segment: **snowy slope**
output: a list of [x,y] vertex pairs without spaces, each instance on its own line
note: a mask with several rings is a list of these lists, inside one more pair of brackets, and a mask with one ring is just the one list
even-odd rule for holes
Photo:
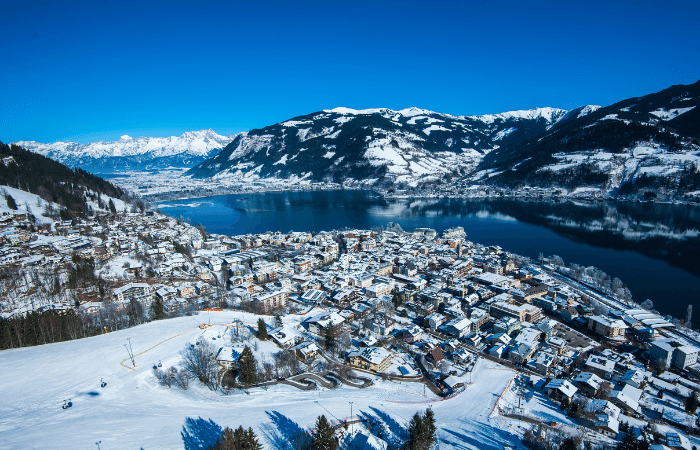
[[478,173],[486,171],[497,172],[487,182],[498,185],[519,188],[532,186],[551,187],[571,191],[581,188],[593,188],[603,197],[625,195],[664,200],[687,198],[700,190],[700,143],[700,81],[690,85],[678,85],[641,97],[630,98],[605,107],[590,105],[574,109],[550,126],[545,133],[507,147],[497,149],[482,158]]
[[70,142],[40,143],[33,141],[19,141],[14,144],[65,164],[71,167],[81,166],[86,167],[98,166],[105,167],[111,162],[116,168],[117,163],[132,161],[143,165],[154,164],[174,164],[187,162],[200,161],[212,156],[219,150],[226,146],[234,137],[218,135],[212,129],[196,131],[187,132],[180,136],[162,137],[145,137],[133,138],[126,135],[122,136],[120,140],[111,142],[102,141],[85,144]]
[[[0,185],[0,214],[14,214],[28,212],[34,216],[38,224],[53,224],[54,222],[51,218],[44,216],[45,209],[51,205],[56,211],[62,208],[60,205],[48,202],[37,195],[6,186]],[[14,199],[17,206],[17,210],[13,210],[7,207],[6,193]]]
[[[231,312],[210,312],[193,316],[148,323],[131,329],[85,339],[35,347],[0,352],[0,397],[0,449],[55,449],[94,448],[95,442],[102,441],[100,448],[105,450],[126,448],[171,449],[183,448],[180,433],[187,417],[211,419],[222,427],[252,426],[266,449],[277,450],[295,427],[311,428],[317,416],[324,414],[333,421],[350,417],[349,401],[353,401],[353,416],[371,416],[382,420],[393,435],[404,436],[408,421],[415,412],[431,406],[437,419],[441,449],[502,449],[504,442],[517,443],[509,422],[491,415],[496,400],[514,376],[513,372],[493,363],[480,361],[473,375],[474,384],[452,399],[439,401],[430,393],[424,398],[422,384],[386,382],[375,379],[373,388],[361,389],[342,387],[330,390],[301,391],[288,386],[272,386],[268,390],[252,389],[249,394],[239,391],[227,396],[212,393],[193,382],[188,392],[156,385],[151,366],[160,360],[166,366],[177,362],[179,352],[202,334],[199,324],[227,324],[238,317],[251,326],[258,320],[250,314]],[[132,371],[120,363],[128,356],[124,345],[130,337],[136,359],[136,370]],[[213,327],[204,332],[206,339],[217,336],[227,325]],[[63,399],[72,399],[73,408],[61,410]],[[302,319],[297,315],[284,318],[290,326]],[[100,378],[108,382],[105,388],[100,388]]]

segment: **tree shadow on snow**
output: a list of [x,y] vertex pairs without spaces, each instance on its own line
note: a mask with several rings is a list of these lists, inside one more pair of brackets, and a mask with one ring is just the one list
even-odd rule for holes
[[[462,433],[447,429],[441,429],[441,436],[439,437],[441,441],[450,445],[458,450],[485,449],[502,450],[505,443],[509,443],[516,446],[521,441],[517,436],[512,433],[478,423],[471,422],[467,428],[462,430]],[[459,440],[454,442],[449,436],[445,436],[446,432]]]
[[370,406],[370,409],[376,414],[377,418],[381,420],[387,427],[390,432],[399,440],[403,441],[407,440],[409,435],[407,426],[402,425],[399,423],[392,417],[385,412],[379,409]]
[[401,448],[403,444],[408,438],[408,432],[407,428],[399,423],[386,413],[376,408],[370,407],[374,414],[363,411],[358,412],[356,417],[364,422],[362,425],[366,428],[368,432],[382,439],[387,442],[389,450],[395,450]]
[[218,439],[221,435],[223,431],[221,427],[210,419],[206,420],[200,417],[196,419],[189,417],[185,419],[185,424],[181,433],[185,450],[208,450]]
[[276,411],[266,412],[272,423],[270,424],[265,424],[260,427],[264,436],[275,450],[303,450],[310,447],[311,439],[309,432],[290,419],[286,416]]

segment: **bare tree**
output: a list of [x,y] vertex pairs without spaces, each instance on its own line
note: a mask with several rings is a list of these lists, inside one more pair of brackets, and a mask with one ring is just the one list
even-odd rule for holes
[[215,392],[218,388],[218,380],[219,368],[216,359],[216,351],[212,344],[206,341],[202,341],[195,345],[189,345],[181,354],[183,358],[182,363],[183,370],[193,377],[197,379],[211,390]]

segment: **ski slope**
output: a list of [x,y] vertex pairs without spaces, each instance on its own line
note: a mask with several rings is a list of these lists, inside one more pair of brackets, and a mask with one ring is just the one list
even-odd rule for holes
[[[415,412],[431,406],[436,416],[441,449],[502,449],[505,442],[515,443],[519,440],[503,419],[491,416],[496,401],[514,376],[513,372],[491,362],[479,361],[473,374],[473,384],[460,394],[448,400],[440,400],[428,391],[424,397],[422,384],[390,382],[375,378],[373,387],[365,389],[344,387],[303,391],[284,385],[250,390],[249,394],[238,390],[229,395],[211,392],[193,380],[188,391],[157,385],[151,367],[160,360],[164,367],[177,363],[180,351],[203,335],[208,340],[222,334],[228,324],[237,319],[252,327],[258,320],[253,314],[224,311],[148,323],[134,328],[99,336],[67,342],[0,352],[0,449],[59,449],[94,448],[98,440],[102,450],[119,449],[180,449],[184,447],[181,432],[187,418],[212,420],[221,427],[253,426],[265,449],[282,450],[294,429],[312,427],[317,417],[323,413],[332,421],[350,418],[350,401],[353,401],[353,415],[378,418],[396,439],[405,438],[407,423]],[[137,365],[133,371],[125,346],[129,337]],[[302,320],[302,316],[287,316],[284,321],[292,326]],[[66,410],[61,409],[64,399],[70,398],[74,406]],[[203,330],[198,326],[210,323],[214,326]],[[100,388],[101,378],[108,384]]]

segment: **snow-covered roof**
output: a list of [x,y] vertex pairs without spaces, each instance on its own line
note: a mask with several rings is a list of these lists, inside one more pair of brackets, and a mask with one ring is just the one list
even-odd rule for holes
[[578,389],[572,385],[570,381],[565,379],[554,379],[548,383],[545,387],[547,390],[552,389],[559,390],[563,394],[570,398],[576,393]]

